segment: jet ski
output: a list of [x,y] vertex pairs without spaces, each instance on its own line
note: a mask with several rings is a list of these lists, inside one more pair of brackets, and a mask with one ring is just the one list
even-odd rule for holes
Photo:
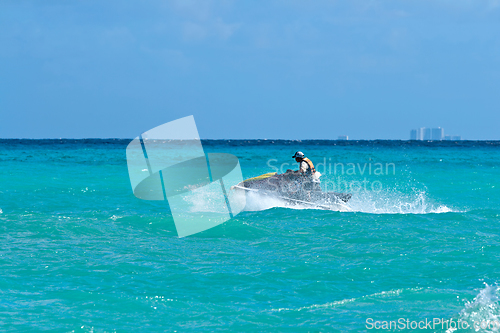
[[276,172],[264,174],[254,178],[246,179],[237,185],[233,186],[234,189],[244,191],[248,194],[251,193],[259,193],[260,195],[269,196],[280,199],[292,204],[313,206],[322,209],[348,211],[350,210],[346,204],[350,199],[352,195],[347,193],[327,192],[323,192],[320,186],[319,175],[319,171],[317,177],[305,176],[296,171],[289,170],[282,174],[277,174]]

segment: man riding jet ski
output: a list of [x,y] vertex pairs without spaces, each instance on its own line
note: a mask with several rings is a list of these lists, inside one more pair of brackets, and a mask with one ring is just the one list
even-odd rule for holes
[[270,173],[245,180],[234,187],[251,192],[257,192],[293,202],[310,204],[327,209],[334,209],[344,205],[351,198],[351,194],[331,192],[323,192],[320,186],[320,179],[321,174],[315,170],[313,163],[302,152],[298,151],[292,156],[299,164],[299,171],[287,170],[284,174]]
[[297,151],[292,157],[295,161],[299,163],[299,170],[295,172],[298,174],[300,173],[304,178],[302,182],[306,186],[311,189],[314,187],[311,183],[315,183],[319,186],[320,181],[319,178],[321,174],[315,170],[314,166],[311,160],[306,157],[301,151]]

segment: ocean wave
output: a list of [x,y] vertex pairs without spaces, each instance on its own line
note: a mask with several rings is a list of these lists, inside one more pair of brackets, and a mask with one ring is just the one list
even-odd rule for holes
[[370,300],[391,297],[398,296],[404,292],[418,292],[424,289],[417,286],[417,288],[404,288],[380,292],[362,296],[360,297],[347,299],[320,304],[315,304],[307,306],[296,308],[284,308],[272,309],[271,311],[281,312],[284,311],[299,311],[319,309],[326,308],[334,308],[345,304],[357,302],[366,300]]
[[[485,282],[485,287],[479,291],[478,295],[471,301],[467,301],[464,308],[459,312],[459,320],[463,322],[467,322],[472,329],[470,331],[481,332],[500,332],[500,290],[498,285],[489,285]],[[446,330],[446,333],[451,333],[455,331],[453,328]]]
[[[372,192],[365,192],[355,193],[352,198],[346,205],[336,206],[331,206],[330,210],[346,212],[355,212],[375,214],[437,214],[464,211],[450,207],[447,205],[436,203],[429,199],[426,192],[422,192],[407,194],[395,192],[382,192],[378,193]],[[324,210],[321,206],[315,206],[315,205],[291,203],[276,197],[260,195],[256,193],[251,193],[247,195],[247,204],[244,210],[251,211],[259,211],[277,208]],[[318,205],[324,205],[324,203],[319,202]]]
[[461,212],[444,204],[437,203],[430,199],[425,191],[421,190],[410,191],[410,193],[404,193],[392,190],[377,192],[362,192],[354,194],[352,199],[350,200],[349,205],[353,211],[358,212],[380,214],[434,214],[454,212]]

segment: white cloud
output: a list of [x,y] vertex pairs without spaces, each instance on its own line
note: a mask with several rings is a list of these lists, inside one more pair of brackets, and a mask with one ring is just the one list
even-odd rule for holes
[[196,40],[200,40],[204,39],[207,35],[208,33],[207,28],[199,24],[193,22],[187,21],[182,24],[182,28],[183,38],[186,40],[191,41]]
[[488,2],[490,10],[491,9],[496,9],[500,7],[500,0],[489,0]]
[[184,40],[191,41],[198,41],[203,40],[210,37],[214,37],[219,39],[226,40],[230,38],[236,32],[240,25],[241,24],[231,24],[225,23],[220,17],[218,18],[210,19],[209,21],[201,22],[186,21],[182,23],[182,33]]
[[186,0],[176,0],[169,3],[169,15],[173,12],[183,39],[191,42],[204,40],[210,38],[215,38],[223,40],[227,40],[233,36],[242,24],[230,22],[223,17],[229,15],[232,5],[232,1],[220,1],[216,2],[208,0],[204,1]]
[[172,49],[164,48],[152,48],[145,46],[141,46],[141,51],[153,57],[170,66],[176,67],[177,69],[181,69],[186,70],[190,65],[190,61],[181,50]]
[[201,21],[206,21],[210,19],[213,5],[212,1],[207,0],[203,1],[191,0],[176,0],[171,2],[171,9],[175,11],[179,15],[186,17],[192,20]]
[[112,45],[116,46],[121,45],[125,45],[133,43],[137,40],[133,35],[128,28],[122,27],[112,27],[114,28],[105,29],[103,32],[103,42],[108,45]]
[[241,25],[242,24],[228,24],[224,22],[221,18],[217,18],[214,22],[213,24],[214,32],[215,30],[217,36],[222,39],[227,39],[231,37],[237,30]]

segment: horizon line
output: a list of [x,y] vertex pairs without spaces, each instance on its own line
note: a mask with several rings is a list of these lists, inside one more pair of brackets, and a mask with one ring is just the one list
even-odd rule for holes
[[[211,138],[201,138],[198,140],[202,140],[223,141],[407,141],[430,142],[443,142],[474,141],[500,141],[500,139],[472,139],[450,140],[424,140],[402,139],[347,139],[349,140],[341,139],[282,139],[284,138],[276,139],[263,138],[243,139],[237,139],[233,138],[229,139],[219,138],[215,139]],[[0,140],[134,140],[134,138],[100,137],[102,138],[91,137],[86,138],[0,138]],[[196,138],[191,140],[197,140]]]

